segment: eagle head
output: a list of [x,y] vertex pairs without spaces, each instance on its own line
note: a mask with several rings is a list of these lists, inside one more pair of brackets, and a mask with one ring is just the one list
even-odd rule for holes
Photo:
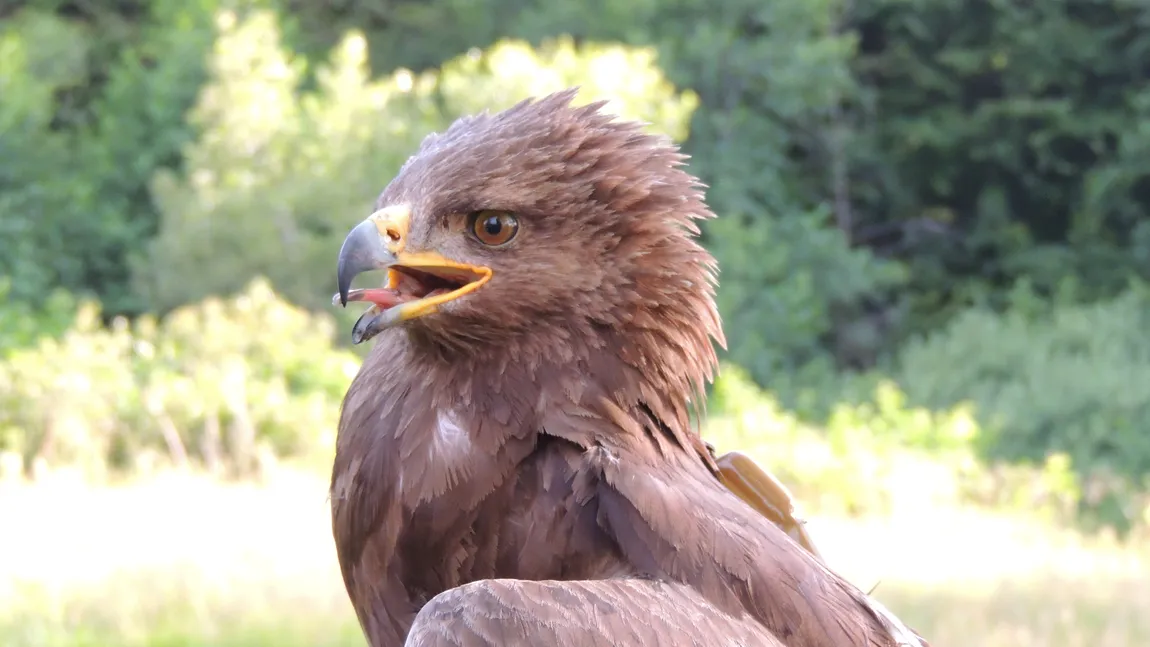
[[[461,118],[442,133],[429,135],[378,198],[373,213],[348,233],[338,257],[338,292],[332,302],[364,301],[372,304],[352,329],[353,342],[361,342],[396,328],[426,344],[451,349],[453,353],[481,353],[490,348],[532,348],[540,354],[562,345],[604,346],[604,335],[614,335],[633,344],[658,344],[711,374],[714,360],[713,340],[724,343],[714,300],[716,260],[697,243],[697,220],[713,217],[703,200],[702,185],[682,168],[687,159],[668,138],[645,132],[642,124],[620,120],[602,111],[603,102],[577,107],[570,104],[577,90],[570,89],[533,101],[524,101],[502,112]],[[352,280],[361,272],[386,269],[386,283],[379,288],[351,289]]]

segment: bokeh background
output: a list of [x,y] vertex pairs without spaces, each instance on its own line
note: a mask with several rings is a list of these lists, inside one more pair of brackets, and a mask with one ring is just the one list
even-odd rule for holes
[[0,643],[6,645],[364,645],[337,573],[327,516],[326,484],[339,401],[364,351],[348,346],[350,315],[330,308],[338,244],[424,135],[462,115],[579,84],[581,103],[599,99],[681,142],[720,217],[705,228],[705,244],[721,260],[721,306],[730,343],[703,433],[722,450],[741,448],[775,470],[795,493],[831,563],[942,647],[1139,647],[1150,644],[1150,231],[1150,7],[1132,0],[582,0],[4,0],[0,5]]

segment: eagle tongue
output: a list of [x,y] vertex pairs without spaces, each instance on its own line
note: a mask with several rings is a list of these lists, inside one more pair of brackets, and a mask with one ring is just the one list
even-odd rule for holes
[[[375,336],[382,328],[381,322],[386,319],[385,315],[386,311],[399,304],[416,298],[393,289],[383,288],[354,289],[347,293],[347,302],[367,302],[372,304],[356,321],[352,329],[352,344],[358,344]],[[333,298],[333,305],[339,305],[341,296],[337,293]]]
[[381,310],[386,310],[408,299],[395,290],[384,288],[370,288],[366,289],[354,290],[348,294],[348,302],[357,301],[369,302],[375,305]]

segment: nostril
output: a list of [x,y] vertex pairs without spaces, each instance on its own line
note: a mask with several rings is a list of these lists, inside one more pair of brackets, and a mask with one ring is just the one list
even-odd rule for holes
[[394,242],[398,242],[401,237],[399,230],[397,228],[388,226],[386,231],[389,238]]

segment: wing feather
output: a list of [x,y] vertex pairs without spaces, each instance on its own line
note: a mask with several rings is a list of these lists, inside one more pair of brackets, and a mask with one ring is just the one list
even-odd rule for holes
[[888,647],[904,641],[899,627],[893,626],[884,609],[875,608],[861,591],[830,570],[762,515],[727,490],[703,466],[664,460],[658,467],[638,465],[612,457],[606,447],[588,451],[588,461],[601,469],[597,498],[606,530],[616,538],[626,558],[634,564],[657,562],[668,579],[690,584],[728,613],[743,607],[789,645],[826,645],[868,647]]
[[743,646],[784,647],[748,615],[732,615],[715,607],[696,590],[686,585],[636,578],[569,581],[536,581],[501,579],[481,580],[449,590],[433,598],[418,614],[405,644],[410,647],[470,647],[536,645],[575,645],[591,647],[654,645],[669,647],[690,647]]

